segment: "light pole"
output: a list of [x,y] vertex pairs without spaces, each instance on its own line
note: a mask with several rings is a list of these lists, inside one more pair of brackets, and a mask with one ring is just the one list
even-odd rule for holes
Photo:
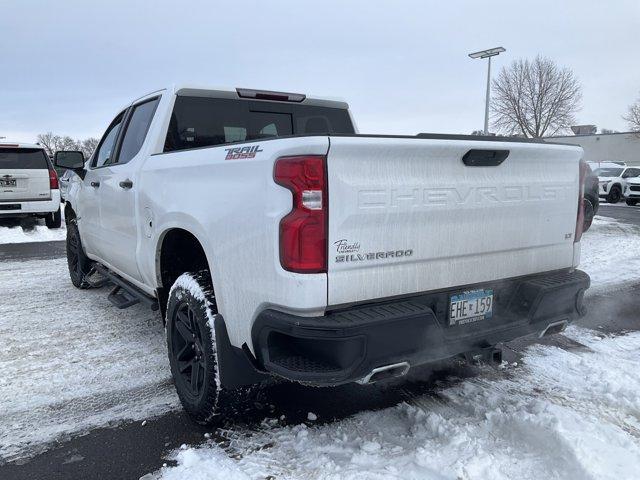
[[481,59],[488,58],[487,84],[486,89],[485,119],[484,126],[484,134],[487,135],[489,134],[489,114],[490,92],[491,68],[491,57],[499,55],[501,53],[506,51],[506,49],[502,47],[497,47],[489,49],[469,54],[472,59]]

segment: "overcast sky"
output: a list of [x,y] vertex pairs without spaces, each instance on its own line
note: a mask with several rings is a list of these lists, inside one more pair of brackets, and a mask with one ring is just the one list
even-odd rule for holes
[[483,126],[486,60],[470,60],[468,52],[503,45],[508,51],[494,59],[494,72],[520,57],[531,58],[540,53],[573,70],[583,85],[583,108],[578,114],[578,123],[594,123],[600,128],[627,129],[621,116],[640,92],[640,1],[600,0],[519,2],[395,1],[187,1],[65,0],[52,1],[0,0],[0,135],[12,140],[33,141],[37,133],[51,131],[76,137],[99,136],[120,108],[135,97],[167,85],[184,82],[221,86],[272,89],[343,98],[349,102],[361,133],[412,133],[425,132],[468,133]]

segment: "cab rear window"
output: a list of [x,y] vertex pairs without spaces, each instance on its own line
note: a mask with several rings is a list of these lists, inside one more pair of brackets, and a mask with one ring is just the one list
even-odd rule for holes
[[204,97],[178,96],[171,117],[164,150],[166,152],[231,143],[299,134],[353,134],[354,130],[348,111],[344,109],[291,103],[264,101],[226,99]]
[[18,148],[8,148],[0,147],[0,170],[7,169],[48,169],[49,167],[47,157],[42,149]]

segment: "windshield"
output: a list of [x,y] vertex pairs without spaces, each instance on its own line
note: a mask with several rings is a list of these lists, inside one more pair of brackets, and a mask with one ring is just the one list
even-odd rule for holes
[[48,169],[47,159],[42,149],[18,148],[0,148],[0,169]]
[[594,174],[598,176],[599,177],[617,177],[621,175],[623,170],[622,168],[599,168],[594,171]]

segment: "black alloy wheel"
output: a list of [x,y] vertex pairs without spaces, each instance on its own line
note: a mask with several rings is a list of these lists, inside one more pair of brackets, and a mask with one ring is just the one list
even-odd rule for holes
[[205,338],[200,325],[195,318],[196,314],[188,302],[182,302],[176,308],[173,321],[174,327],[174,333],[171,337],[171,350],[174,354],[177,363],[179,376],[174,380],[183,384],[185,393],[189,394],[191,398],[195,400],[199,399],[204,391],[205,372],[207,371],[207,358],[203,345],[203,338]]
[[86,277],[91,270],[92,265],[92,261],[85,255],[77,225],[72,221],[67,225],[66,250],[67,261],[70,278],[74,286],[81,289],[85,289],[90,287],[89,281],[87,283]]

